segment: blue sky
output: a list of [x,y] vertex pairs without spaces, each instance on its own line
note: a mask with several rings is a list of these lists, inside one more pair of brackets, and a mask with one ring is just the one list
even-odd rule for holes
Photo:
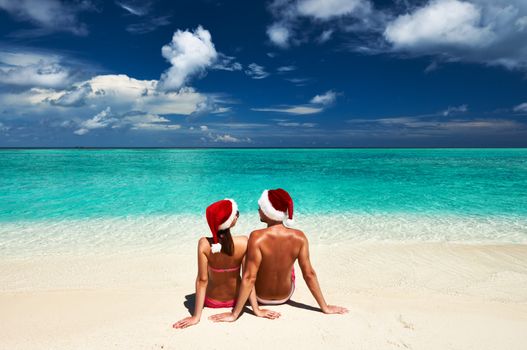
[[492,147],[527,146],[527,3],[523,0],[418,0],[374,1],[370,0],[178,1],[121,1],[0,0],[0,147],[146,146],[177,147],[345,146],[366,147]]

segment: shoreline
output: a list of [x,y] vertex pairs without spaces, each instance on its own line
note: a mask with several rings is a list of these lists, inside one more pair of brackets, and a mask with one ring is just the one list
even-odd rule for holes
[[78,255],[37,258],[32,261],[0,260],[0,303],[1,347],[12,349],[52,348],[57,349],[81,348],[86,349],[116,348],[139,349],[222,348],[227,345],[235,349],[247,347],[249,341],[255,349],[272,347],[281,348],[286,344],[311,349],[329,346],[333,348],[392,349],[522,349],[527,339],[524,329],[527,324],[527,244],[480,245],[445,243],[388,243],[366,242],[359,244],[314,244],[311,248],[311,256],[327,302],[350,308],[348,315],[325,315],[316,311],[317,307],[299,272],[297,287],[292,299],[296,303],[269,307],[282,313],[282,318],[273,321],[260,319],[246,313],[234,324],[215,324],[206,319],[210,315],[227,310],[204,309],[201,323],[186,330],[172,330],[171,324],[188,314],[186,298],[190,298],[194,292],[195,266],[194,245],[184,245],[172,254],[117,254],[113,256],[86,256]]

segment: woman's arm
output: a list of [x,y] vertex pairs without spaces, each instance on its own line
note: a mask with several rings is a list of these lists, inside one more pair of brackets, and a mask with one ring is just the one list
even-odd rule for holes
[[208,271],[207,267],[208,263],[207,258],[205,254],[205,250],[208,246],[207,239],[201,238],[198,244],[198,272],[195,285],[196,290],[195,301],[195,307],[194,311],[193,316],[187,317],[177,322],[172,326],[175,328],[185,328],[195,324],[199,323],[204,305],[206,293],[208,282]]

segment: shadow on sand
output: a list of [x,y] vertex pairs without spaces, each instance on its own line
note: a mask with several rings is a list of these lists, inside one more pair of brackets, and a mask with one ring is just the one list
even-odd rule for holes
[[[196,294],[192,293],[185,296],[184,306],[186,307],[190,315],[192,315],[194,311],[195,305]],[[309,305],[291,300],[284,303],[290,306],[316,312],[322,312],[319,308]],[[246,306],[241,313],[246,313],[254,315],[252,310]],[[266,307],[263,304],[262,307]]]

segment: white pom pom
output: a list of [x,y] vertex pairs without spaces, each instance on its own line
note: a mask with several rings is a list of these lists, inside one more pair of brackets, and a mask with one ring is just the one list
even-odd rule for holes
[[292,228],[295,223],[293,219],[289,219],[287,217],[284,221],[283,219],[283,224],[285,227]]
[[216,243],[211,245],[211,251],[214,255],[214,253],[218,253],[221,251],[222,245],[220,243]]

